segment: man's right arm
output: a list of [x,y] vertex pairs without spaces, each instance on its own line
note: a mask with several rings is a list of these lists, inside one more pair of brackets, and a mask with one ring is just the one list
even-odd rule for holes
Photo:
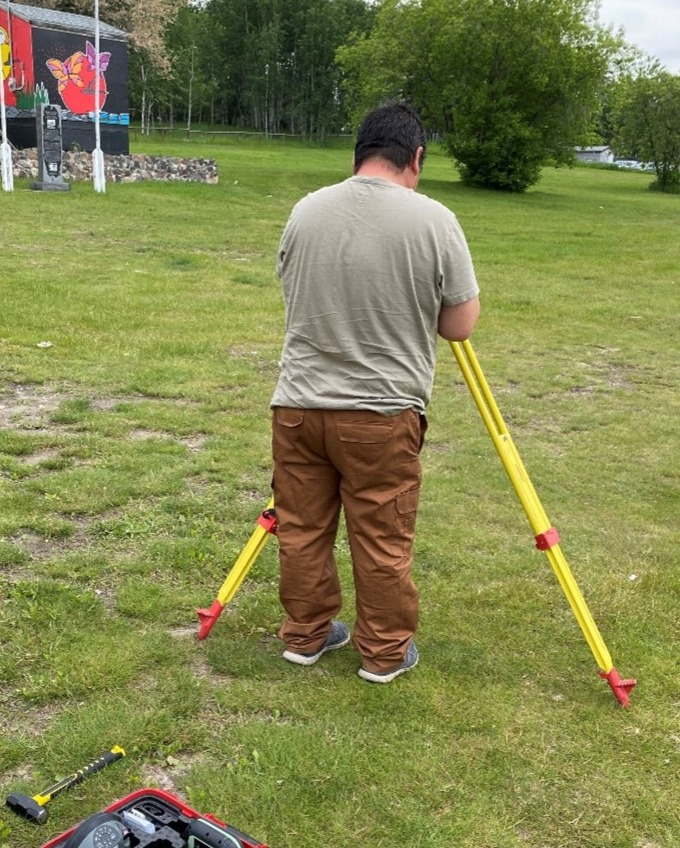
[[476,296],[464,302],[450,306],[442,306],[438,319],[438,335],[449,341],[464,341],[469,338],[474,328],[480,313],[480,298]]

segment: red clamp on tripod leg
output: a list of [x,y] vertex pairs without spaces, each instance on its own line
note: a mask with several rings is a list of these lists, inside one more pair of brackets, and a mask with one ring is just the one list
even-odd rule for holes
[[258,518],[258,524],[264,528],[269,533],[275,535],[277,531],[278,527],[276,513],[275,509],[269,508],[263,511]]

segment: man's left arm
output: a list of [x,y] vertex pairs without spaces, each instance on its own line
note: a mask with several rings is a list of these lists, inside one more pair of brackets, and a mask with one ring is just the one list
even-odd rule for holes
[[438,335],[449,341],[464,341],[470,337],[480,314],[480,304],[479,295],[458,304],[442,306],[438,318]]

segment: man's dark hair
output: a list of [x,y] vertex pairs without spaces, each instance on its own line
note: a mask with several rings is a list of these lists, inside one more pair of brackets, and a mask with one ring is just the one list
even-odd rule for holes
[[354,154],[354,167],[357,171],[367,159],[379,157],[390,162],[397,170],[401,171],[408,166],[419,147],[424,148],[419,163],[420,169],[424,159],[427,139],[425,129],[416,111],[406,103],[399,102],[387,104],[376,109],[367,115],[358,130]]

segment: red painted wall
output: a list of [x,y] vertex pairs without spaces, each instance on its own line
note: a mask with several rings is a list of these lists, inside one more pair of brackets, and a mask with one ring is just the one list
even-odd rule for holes
[[[23,93],[32,93],[35,86],[34,68],[31,26],[28,22],[21,20],[10,14],[10,19],[8,23],[6,9],[0,8],[0,26],[4,31],[6,44],[11,50],[9,61],[11,65],[11,73],[7,64],[3,64],[2,71],[2,77],[8,76],[3,81],[6,106],[16,106],[16,93],[9,88],[9,76],[14,76],[16,83],[20,85],[23,77]],[[6,56],[5,50],[2,57]]]

